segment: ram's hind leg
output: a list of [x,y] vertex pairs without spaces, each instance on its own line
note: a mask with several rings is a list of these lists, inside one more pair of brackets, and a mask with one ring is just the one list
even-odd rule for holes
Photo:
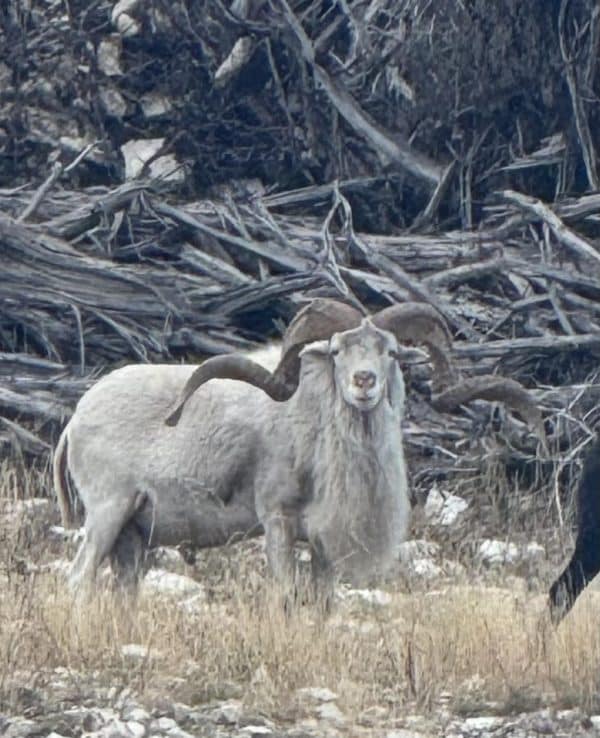
[[85,536],[72,567],[69,579],[69,583],[71,590],[81,596],[85,597],[90,595],[95,582],[98,569],[104,560],[111,552],[121,532],[129,520],[146,498],[138,493],[134,493],[99,505],[88,511],[85,524]]

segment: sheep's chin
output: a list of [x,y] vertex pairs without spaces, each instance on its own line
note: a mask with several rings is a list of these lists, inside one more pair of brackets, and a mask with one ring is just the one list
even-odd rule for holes
[[367,394],[353,391],[352,389],[348,389],[343,393],[346,404],[362,412],[369,412],[374,410],[379,404],[383,396],[383,392],[379,388]]

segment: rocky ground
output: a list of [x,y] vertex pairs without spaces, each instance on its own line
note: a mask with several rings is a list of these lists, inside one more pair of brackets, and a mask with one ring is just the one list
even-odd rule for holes
[[303,695],[306,717],[292,720],[283,716],[275,719],[244,709],[242,700],[234,699],[194,707],[158,696],[152,701],[142,700],[128,689],[107,688],[94,682],[92,678],[69,672],[55,673],[50,685],[42,690],[23,688],[23,716],[0,716],[0,731],[8,738],[92,736],[99,738],[144,738],[148,736],[178,738],[201,736],[205,738],[258,738],[262,736],[297,738],[352,736],[380,736],[384,738],[427,738],[437,736],[448,738],[506,736],[517,738],[536,738],[540,736],[594,736],[600,734],[600,715],[589,715],[578,709],[553,710],[543,709],[506,716],[487,714],[469,717],[454,715],[443,706],[428,716],[408,713],[385,727],[380,724],[375,710],[360,716],[356,724],[351,724],[336,703],[337,693],[323,688],[307,688]]
[[[354,704],[351,689],[335,665],[315,683],[272,684],[262,694],[255,684],[267,679],[261,665],[247,680],[223,679],[222,675],[190,670],[189,664],[162,669],[148,666],[169,648],[167,631],[162,642],[128,642],[124,636],[116,647],[121,658],[114,662],[95,657],[58,665],[51,658],[43,669],[18,659],[3,642],[4,654],[9,653],[16,667],[0,669],[1,696],[0,735],[16,738],[39,736],[117,738],[255,736],[380,736],[384,738],[425,738],[436,736],[591,736],[600,734],[600,714],[595,714],[593,693],[581,700],[565,690],[544,696],[543,690],[508,690],[500,701],[491,699],[483,686],[488,676],[474,672],[460,683],[424,685],[413,675],[413,692],[385,688]],[[358,590],[343,586],[338,589],[335,611],[322,627],[334,633],[356,632],[356,638],[370,637],[381,628],[381,639],[373,638],[371,647],[385,651],[385,622],[400,623],[402,608],[414,598],[418,605],[476,585],[479,599],[506,602],[512,598],[541,613],[544,607],[544,588],[560,563],[549,542],[483,539],[467,529],[468,511],[463,500],[433,491],[417,524],[427,536],[405,546],[401,583],[390,581],[385,588]],[[157,550],[140,599],[142,611],[146,602],[165,601],[184,619],[226,624],[235,614],[236,603],[231,601],[232,577],[238,569],[262,579],[265,565],[260,538],[223,551],[208,551],[194,561],[172,549]],[[77,538],[60,528],[52,501],[36,499],[3,501],[2,530],[5,594],[16,598],[26,589],[14,584],[15,576],[61,579]],[[456,548],[447,543],[454,537],[470,538],[469,557],[456,555]],[[398,683],[404,682],[411,667],[409,661],[399,666]],[[365,664],[364,685],[376,677]],[[252,597],[252,585],[244,585],[242,597]],[[11,631],[13,638],[26,627],[25,622]],[[306,565],[307,553],[299,552],[300,566]],[[272,698],[262,703],[257,695],[270,693]],[[214,649],[223,649],[215,632]],[[436,651],[435,658],[444,659],[444,649]],[[274,678],[287,679],[280,668]],[[488,616],[489,627],[496,627],[492,616]],[[595,598],[590,591],[584,606]],[[290,639],[297,637],[291,624]],[[534,638],[541,626],[533,625]],[[36,618],[32,609],[26,617]],[[437,628],[449,627],[438,621]]]

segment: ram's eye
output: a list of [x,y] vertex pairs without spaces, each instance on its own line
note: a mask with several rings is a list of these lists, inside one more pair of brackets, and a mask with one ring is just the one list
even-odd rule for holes
[[331,348],[330,351],[330,355],[335,357],[336,356],[339,354],[339,348]]

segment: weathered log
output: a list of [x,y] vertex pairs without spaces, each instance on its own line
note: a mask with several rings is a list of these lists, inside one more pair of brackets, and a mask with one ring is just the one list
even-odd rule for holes
[[[292,193],[240,195],[171,206],[155,188],[138,185],[86,194],[49,190],[39,205],[38,216],[51,214],[47,222],[33,225],[0,215],[0,250],[4,270],[0,282],[0,416],[4,416],[0,443],[16,445],[25,453],[40,454],[87,387],[102,371],[125,361],[158,361],[200,357],[249,348],[268,335],[275,336],[305,298],[318,294],[335,296],[348,287],[367,313],[395,301],[422,300],[440,310],[454,331],[453,359],[465,379],[463,393],[483,375],[507,372],[534,388],[540,368],[576,356],[577,375],[565,374],[564,385],[534,391],[556,446],[567,445],[578,432],[577,407],[594,408],[595,388],[580,385],[600,354],[599,323],[600,282],[593,268],[582,269],[583,260],[543,260],[533,232],[524,225],[535,213],[513,220],[513,206],[494,215],[496,225],[503,216],[507,228],[501,241],[496,228],[429,234],[400,232],[394,235],[354,233],[351,204],[339,184]],[[426,355],[403,362],[408,388],[407,447],[415,469],[427,468],[439,475],[465,476],[475,468],[479,441],[492,435],[506,446],[506,464],[544,463],[531,436],[509,413],[498,414],[497,404],[481,401],[462,406],[459,394],[446,406],[431,395],[431,371]],[[600,202],[590,196],[555,209],[570,224],[600,212]],[[0,191],[0,204],[14,197],[19,203],[5,210],[18,214],[35,196],[33,190]],[[330,203],[327,215],[299,215],[307,206]],[[369,179],[357,184],[368,194]]]

